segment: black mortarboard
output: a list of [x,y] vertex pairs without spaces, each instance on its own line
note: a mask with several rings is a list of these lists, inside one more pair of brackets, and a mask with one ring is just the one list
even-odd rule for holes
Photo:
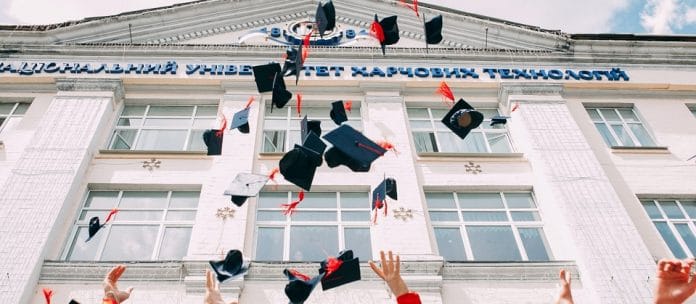
[[[386,45],[392,45],[397,43],[400,39],[399,30],[397,22],[397,15],[384,18],[380,21],[378,21],[383,31],[384,35],[384,41],[379,42],[381,43],[383,55],[386,53]],[[374,15],[375,21],[379,20],[377,14]]]
[[493,125],[501,124],[505,125],[507,123],[507,119],[511,117],[509,117],[500,115],[496,115],[492,117],[491,120],[490,126],[495,126]]
[[290,46],[286,51],[286,56],[283,67],[282,72],[283,76],[287,77],[288,76],[294,75],[299,72],[295,67],[295,61],[298,56],[297,57],[298,51],[299,50],[294,47]]
[[339,100],[339,101],[332,102],[332,109],[330,112],[330,118],[338,125],[348,120],[344,105],[343,100]]
[[297,145],[295,145],[293,149],[285,154],[281,159],[279,163],[279,170],[286,180],[308,191],[309,191],[317,168],[317,163],[321,164],[321,155],[307,148]]
[[312,132],[316,134],[317,136],[321,136],[321,129],[320,125],[321,121],[317,120],[308,120],[306,114],[301,121],[301,138],[303,141],[303,143],[308,134],[308,132]]
[[243,259],[241,251],[237,250],[230,250],[227,254],[224,260],[220,261],[209,261],[210,265],[217,275],[218,281],[222,282],[228,279],[242,275],[247,272],[248,266],[243,264]]
[[233,129],[238,128],[240,132],[245,134],[249,133],[250,129],[249,128],[248,118],[249,116],[250,108],[246,108],[234,114],[231,125],[231,129]]
[[352,250],[346,250],[339,252],[338,258],[330,258],[321,262],[321,266],[318,273],[326,273],[321,280],[322,286],[322,290],[327,290],[356,281],[361,279],[360,267],[358,258],[354,258]]
[[225,191],[223,195],[231,195],[231,199],[234,204],[241,207],[246,201],[248,197],[256,196],[261,189],[268,181],[269,177],[265,175],[254,174],[250,173],[239,173]]
[[443,38],[442,35],[443,20],[442,15],[438,15],[427,22],[425,24],[426,44],[437,44],[441,42]]
[[302,148],[310,150],[315,153],[310,154],[316,166],[318,167],[322,165],[323,156],[327,146],[324,142],[318,135],[313,132],[309,132],[303,140]]
[[272,105],[276,105],[277,108],[283,108],[289,101],[292,97],[292,93],[287,90],[284,80],[280,73],[276,75],[272,91]]
[[378,198],[380,200],[384,200],[387,196],[397,201],[398,196],[397,195],[396,180],[392,178],[385,178],[373,191],[372,196],[373,198],[372,209],[375,209],[375,202]]
[[335,9],[333,3],[329,0],[325,5],[319,2],[316,13],[316,17],[315,17],[319,34],[323,37],[324,32],[333,30],[335,26]]
[[70,299],[72,300],[67,304],[80,304],[80,303],[74,300],[74,299]]
[[316,285],[318,285],[324,275],[320,274],[310,279],[306,280],[299,275],[303,276],[305,275],[298,274],[285,268],[284,273],[289,279],[289,283],[285,287],[285,294],[289,299],[291,304],[302,304],[308,299]]
[[441,121],[457,135],[463,140],[471,130],[479,126],[484,119],[483,114],[477,111],[463,99],[460,99],[444,117]]
[[100,218],[96,216],[91,218],[89,222],[88,233],[88,237],[86,240],[87,243],[90,239],[104,226],[100,224]]
[[280,74],[281,68],[279,63],[270,63],[265,65],[253,66],[253,71],[255,80],[257,87],[259,93],[269,92],[273,90],[274,81],[276,74]]
[[385,149],[366,137],[361,133],[345,123],[322,137],[334,145],[325,153],[325,158],[329,167],[334,167],[342,164],[348,166],[352,171],[361,172],[368,172],[372,162],[379,157],[387,153]]
[[202,136],[205,144],[208,150],[206,155],[221,155],[222,144],[223,142],[223,133],[217,133],[221,130],[211,130],[209,129],[204,132]]

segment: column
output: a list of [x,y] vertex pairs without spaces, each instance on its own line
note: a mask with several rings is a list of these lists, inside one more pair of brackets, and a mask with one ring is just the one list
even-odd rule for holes
[[503,83],[499,93],[501,102],[509,108],[516,103],[520,107],[512,114],[510,133],[530,162],[536,178],[534,188],[541,205],[552,205],[562,217],[558,222],[564,223],[568,230],[584,289],[588,290],[588,303],[649,303],[652,298],[650,277],[654,276],[655,263],[632,222],[611,182],[574,119],[562,96],[563,85],[559,84],[537,84]]
[[120,80],[102,79],[56,79],[58,92],[46,111],[33,137],[11,171],[0,191],[0,267],[3,271],[3,278],[0,282],[0,303],[27,303],[37,282],[50,239],[66,237],[54,234],[53,229],[57,221],[72,220],[71,207],[80,202],[74,200],[74,195],[83,185],[82,180],[94,153],[102,142],[100,130],[108,129],[116,104],[123,99],[123,88]]

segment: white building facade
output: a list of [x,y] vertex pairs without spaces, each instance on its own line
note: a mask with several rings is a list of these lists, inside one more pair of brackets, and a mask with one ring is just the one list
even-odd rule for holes
[[[345,167],[319,167],[311,189],[293,217],[284,216],[279,205],[295,199],[299,188],[279,176],[240,208],[222,193],[238,172],[269,174],[300,136],[296,97],[284,109],[270,109],[270,93],[258,94],[250,66],[281,60],[287,46],[302,37],[314,15],[317,1],[243,0],[204,0],[180,5],[54,25],[0,27],[0,138],[2,142],[0,168],[0,303],[43,303],[42,287],[54,289],[53,303],[96,303],[102,298],[102,276],[117,262],[129,266],[119,286],[135,286],[130,303],[202,303],[204,292],[204,269],[231,249],[240,249],[252,263],[247,276],[221,284],[225,298],[243,303],[285,303],[283,268],[292,267],[314,275],[319,261],[344,249],[353,249],[361,262],[362,281],[324,292],[318,287],[306,303],[396,303],[365,262],[379,258],[379,250],[393,250],[402,256],[404,276],[410,288],[420,293],[424,303],[551,303],[560,267],[573,273],[573,293],[578,303],[651,303],[656,260],[665,257],[685,258],[696,254],[696,158],[696,58],[696,38],[676,36],[573,35],[421,4],[420,14],[444,17],[443,43],[425,48],[421,20],[411,11],[391,1],[335,1],[338,28],[324,37],[315,37],[298,86],[292,77],[285,78],[290,92],[303,94],[301,114],[319,120],[324,134],[337,126],[329,119],[330,101],[352,100],[348,123],[375,141],[387,140],[396,147],[373,163],[370,172],[356,173]],[[485,115],[486,121],[461,142],[439,122],[450,106],[435,92],[442,81]],[[221,156],[207,156],[201,134],[245,107],[251,96],[250,134],[226,130]],[[382,17],[398,14],[401,40],[382,55],[378,43],[366,35],[375,11]],[[397,179],[399,200],[389,200],[389,212],[373,223],[369,195],[385,175]],[[92,215],[104,218],[113,207],[120,210],[115,219],[86,244],[87,224]],[[495,113],[511,117],[506,125],[488,126]]]

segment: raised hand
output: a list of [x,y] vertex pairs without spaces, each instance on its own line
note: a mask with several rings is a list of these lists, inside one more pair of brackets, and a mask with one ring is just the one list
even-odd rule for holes
[[126,266],[122,265],[119,265],[112,268],[106,276],[103,283],[104,291],[104,299],[111,299],[116,301],[116,303],[121,303],[128,299],[133,289],[132,286],[125,291],[120,291],[117,286],[117,281],[126,270]]
[[[220,293],[219,286],[217,281],[213,272],[208,269],[206,272],[206,292],[204,302],[204,304],[225,304]],[[233,301],[228,304],[239,304]]]
[[554,304],[574,304],[571,292],[571,279],[570,272],[568,272],[564,269],[561,269],[559,273],[560,287],[559,293],[557,298]]
[[369,265],[376,274],[385,281],[394,295],[398,297],[409,292],[408,288],[400,275],[400,257],[396,254],[396,260],[394,260],[392,252],[388,250],[388,261],[385,257],[385,252],[380,251],[381,262],[380,260],[381,269],[373,261],[369,261]]
[[660,304],[671,304],[682,303],[692,296],[696,290],[696,281],[690,274],[694,263],[694,259],[680,260],[661,259],[658,263],[657,268],[657,285],[655,291],[655,303]]

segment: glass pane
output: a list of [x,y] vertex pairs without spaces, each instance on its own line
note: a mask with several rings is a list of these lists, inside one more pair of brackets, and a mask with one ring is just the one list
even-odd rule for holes
[[159,208],[164,209],[167,205],[167,191],[124,191],[121,201],[119,205],[120,208]]
[[[303,106],[301,110],[301,115],[297,116],[297,107],[293,106],[291,108],[292,118],[296,120],[301,120],[304,115],[308,115],[308,119],[313,119],[322,117],[326,117],[329,115],[329,111],[323,107],[311,107]],[[351,109],[354,111],[356,109]]]
[[[6,119],[6,117],[0,117],[0,127],[4,125],[3,124]],[[1,128],[0,130],[2,130]]]
[[612,128],[619,140],[623,147],[624,146],[631,146],[629,147],[635,146],[635,144],[631,138],[627,131],[623,126],[624,125],[611,125]]
[[256,256],[255,260],[260,261],[278,261],[283,259],[283,240],[284,228],[259,228],[258,231],[256,249]]
[[337,213],[334,211],[329,212],[311,211],[297,210],[293,215],[291,219],[293,221],[337,221]]
[[341,221],[358,222],[365,222],[370,221],[370,212],[366,211],[342,211],[341,214]]
[[692,253],[696,252],[696,238],[691,230],[688,226],[688,224],[674,224],[675,227],[679,234],[681,235],[682,239],[686,244],[689,249]]
[[214,117],[217,116],[218,111],[218,107],[216,106],[198,106],[196,111],[196,115],[197,117],[206,116],[210,116]]
[[465,137],[464,141],[466,145],[466,152],[475,153],[484,153],[488,152],[483,134],[478,132],[473,132]]
[[431,221],[436,221],[434,222],[443,221],[459,221],[458,213],[455,211],[430,211],[429,213]]
[[655,146],[655,144],[645,128],[644,128],[642,124],[628,124],[629,127],[639,142],[640,142],[641,146]]
[[666,216],[671,219],[681,219],[685,218],[683,214],[677,205],[675,201],[659,201],[659,203],[663,210]]
[[207,147],[203,139],[203,134],[206,130],[192,130],[189,139],[188,145],[186,150],[189,151],[207,151]]
[[606,121],[620,121],[620,119],[615,110],[613,109],[600,109],[600,111]]
[[429,118],[427,109],[425,108],[407,108],[407,114],[409,118],[410,119],[419,118],[423,118],[427,119]]
[[21,115],[25,114],[28,109],[30,105],[29,103],[19,103],[16,108],[13,114],[16,115]]
[[150,260],[155,246],[159,226],[126,226],[112,225],[101,259],[103,261],[127,261]]
[[685,253],[679,244],[677,240],[670,229],[667,223],[661,222],[656,222],[655,225],[658,231],[676,258],[683,259],[687,257]]
[[83,261],[94,260],[102,237],[105,233],[103,230],[98,232],[89,242],[84,242],[88,237],[88,227],[79,227],[76,236],[73,240],[70,251],[68,255],[67,259],[71,261]]
[[520,228],[519,231],[522,242],[528,257],[528,261],[549,261],[548,245],[541,228]]
[[264,131],[264,135],[263,152],[283,152],[284,147],[285,135],[285,131]]
[[597,122],[598,121],[602,121],[602,119],[597,112],[597,109],[586,109],[586,110],[588,114],[592,120],[593,121]]
[[[437,137],[439,141],[439,152],[457,153],[474,152],[469,150],[466,139],[463,140],[449,130],[445,132],[437,132]],[[467,138],[473,134],[470,133],[467,137]]]
[[434,133],[430,132],[413,132],[414,142],[416,149],[417,153],[428,152],[438,152],[435,138]]
[[167,212],[166,219],[168,221],[191,221],[195,220],[196,212],[197,211],[171,211],[171,210]]
[[462,212],[462,214],[464,221],[474,222],[478,222],[480,221],[485,222],[489,222],[494,221],[492,222],[503,221],[508,221],[508,218],[506,212],[491,212],[482,211],[478,212]]
[[515,241],[511,227],[505,226],[468,226],[466,229],[475,260],[480,261],[520,261],[521,257]]
[[199,200],[200,192],[196,191],[175,191],[171,193],[170,208],[197,208]]
[[280,211],[257,211],[257,221],[284,221],[286,220],[286,216]]
[[367,192],[341,192],[340,195],[341,208],[370,208],[370,203]]
[[595,123],[595,126],[607,145],[611,147],[612,146],[618,146],[617,142],[609,130],[609,128],[603,123]]
[[0,103],[0,114],[4,114],[7,115],[11,114],[11,113],[15,106],[15,103]]
[[[346,124],[350,126],[359,131],[363,130],[362,129],[362,122],[359,120],[349,120],[345,122],[342,124]],[[331,129],[327,129],[326,132],[328,132],[334,129],[333,126],[327,123],[325,123],[321,125],[324,126],[331,126]],[[329,123],[333,124],[333,122],[331,122]],[[358,112],[357,112],[355,113],[360,113]]]
[[122,116],[143,116],[144,112],[145,112],[146,106],[140,106],[126,105],[121,115]]
[[[91,218],[96,216],[105,219],[105,216],[107,216],[108,212],[107,210],[97,210],[91,211],[83,210],[80,214],[79,219],[77,220],[81,221],[88,222]],[[118,214],[117,214],[113,217],[115,218]]]
[[268,103],[265,107],[265,117],[287,117],[288,111],[288,107],[281,109],[276,108]]
[[141,126],[143,120],[140,118],[121,118],[120,120],[119,118],[117,125],[120,126],[130,126],[137,127]]
[[541,220],[540,216],[538,212],[511,212],[511,214],[513,221],[539,221]]
[[288,127],[288,123],[286,119],[279,120],[281,119],[265,119],[263,125],[265,130],[269,131],[274,130],[284,130]]
[[136,148],[138,150],[182,150],[185,142],[188,131],[186,130],[142,130]]
[[168,127],[189,128],[192,124],[192,120],[188,118],[147,118],[144,125],[150,127]]
[[290,248],[289,257],[291,261],[320,261],[325,260],[326,256],[338,251],[338,234],[337,227],[303,226],[292,226],[290,233]]
[[425,193],[426,200],[428,208],[440,208],[453,209],[457,208],[454,199],[454,195],[451,193]]
[[[659,210],[652,201],[645,201],[647,202],[642,202],[642,204],[651,219],[663,219],[662,215]],[[688,213],[688,208],[687,211]]]
[[[449,109],[431,109],[432,118],[438,121],[447,114],[448,111],[449,113]],[[442,123],[435,123],[438,124],[442,125]]]
[[679,201],[687,214],[691,219],[696,219],[696,201],[692,200],[687,201],[683,200]]
[[511,152],[511,150],[507,134],[503,133],[487,133],[488,140],[492,153],[507,153]]
[[490,117],[492,117],[499,114],[498,110],[496,109],[482,109],[478,108],[475,110],[483,114],[485,119],[486,123],[482,123],[482,125],[490,122]]
[[111,209],[116,207],[117,201],[118,191],[90,191],[85,204],[85,208],[100,208]]
[[457,193],[460,204],[460,208],[465,209],[505,209],[499,193]]
[[467,258],[459,228],[434,228],[434,232],[436,239],[440,255],[447,261],[465,261]]
[[504,193],[508,208],[537,208],[530,193]]
[[[301,202],[299,206],[303,208],[330,208],[337,209],[337,196],[335,192],[305,192],[305,199]],[[297,193],[293,192],[292,195],[294,199],[297,197]]]
[[289,132],[290,136],[289,137],[289,144],[288,146],[291,150],[293,146],[294,147],[295,144],[300,145],[301,145],[300,132],[299,130],[292,130],[290,131]]
[[186,255],[191,235],[191,228],[166,228],[164,234],[159,254],[159,260],[181,260]]
[[222,126],[221,125],[220,123],[216,123],[216,119],[212,118],[202,119],[198,118],[200,119],[194,119],[193,126],[192,128],[197,129],[218,129]]
[[371,260],[372,258],[370,230],[369,228],[345,228],[344,231],[345,249],[349,249],[353,250],[354,256],[358,258],[363,261]]
[[620,115],[626,123],[627,122],[640,122],[640,121],[631,108],[619,108],[618,111]]
[[162,220],[163,215],[163,211],[127,211],[121,210],[115,215],[115,219],[119,221],[157,221]]
[[261,192],[259,196],[258,203],[258,208],[280,208],[280,205],[283,204],[288,203],[288,192]]
[[137,130],[115,130],[114,135],[110,149],[123,150],[128,150],[132,149],[133,145],[137,132]]
[[192,116],[194,107],[192,106],[151,106],[147,115],[150,116]]
[[411,120],[410,123],[412,130],[417,131],[421,131],[425,130],[429,131],[433,129],[431,121],[427,120]]

